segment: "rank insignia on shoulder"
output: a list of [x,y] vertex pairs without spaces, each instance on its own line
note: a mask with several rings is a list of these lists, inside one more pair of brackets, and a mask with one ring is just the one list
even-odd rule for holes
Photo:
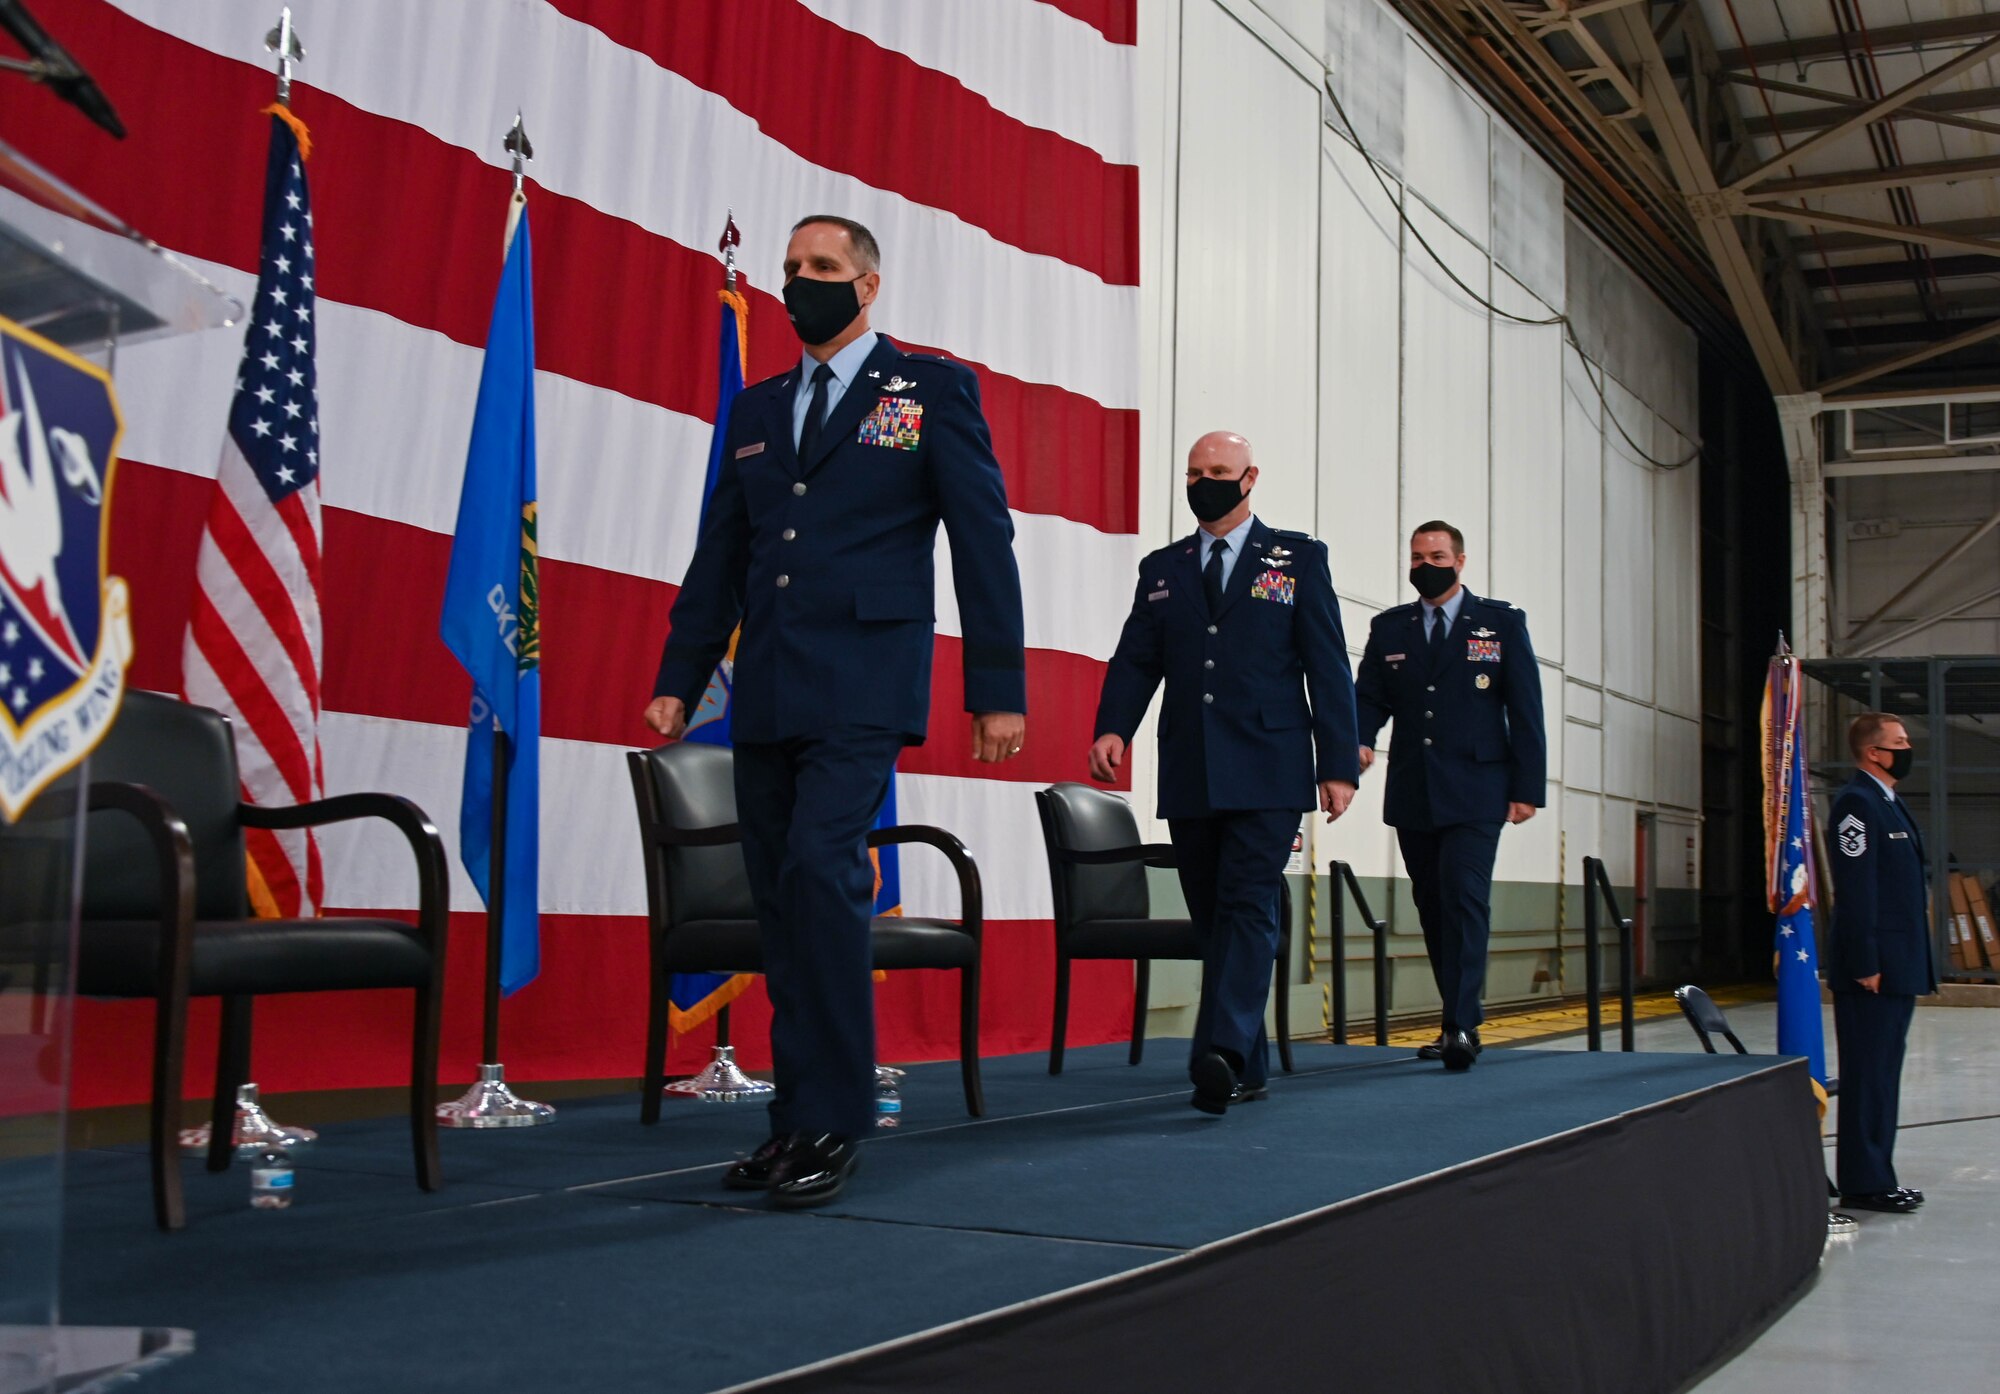
[[1838,842],[1843,856],[1858,857],[1864,855],[1867,849],[1867,838],[1865,824],[1856,814],[1848,814],[1837,827]]
[[1489,639],[1495,637],[1495,631],[1483,627],[1472,632],[1473,636],[1480,639]]
[[913,380],[909,380],[894,374],[883,386],[883,391],[898,392],[912,388],[917,385]]

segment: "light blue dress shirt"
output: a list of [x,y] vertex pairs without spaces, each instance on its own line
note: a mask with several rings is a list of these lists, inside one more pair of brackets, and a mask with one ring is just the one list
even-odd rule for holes
[[[833,375],[827,385],[826,415],[830,417],[838,403],[857,375],[878,341],[879,335],[871,329],[837,352],[827,363]],[[794,449],[800,441],[813,390],[812,376],[820,363],[808,353],[802,353],[800,381],[795,391],[792,415]]]
[[[1237,561],[1246,543],[1248,534],[1255,519],[1252,514],[1220,539],[1225,545],[1222,562],[1222,589],[1226,592]],[[1200,560],[1204,570],[1217,539],[1204,529]]]
[[1454,626],[1465,599],[1465,590],[1461,582],[1455,593],[1441,607],[1426,599],[1422,601],[1423,613],[1424,638],[1428,643],[1435,621],[1434,615],[1442,609],[1447,635]]

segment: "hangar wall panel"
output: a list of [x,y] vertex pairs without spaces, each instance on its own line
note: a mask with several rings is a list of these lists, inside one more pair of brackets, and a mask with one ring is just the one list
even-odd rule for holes
[[[1140,112],[1147,358],[1142,509],[1153,545],[1191,530],[1179,487],[1183,453],[1195,433],[1224,424],[1252,436],[1263,470],[1257,512],[1276,526],[1310,526],[1328,543],[1352,653],[1358,658],[1374,613],[1408,601],[1406,534],[1412,523],[1442,515],[1467,532],[1470,587],[1524,607],[1542,666],[1550,756],[1548,809],[1501,838],[1491,997],[1530,996],[1558,935],[1573,951],[1580,922],[1581,858],[1601,854],[1619,886],[1629,887],[1639,814],[1686,821],[1699,806],[1698,463],[1670,473],[1657,465],[1686,455],[1698,424],[1696,340],[1618,259],[1563,213],[1561,179],[1426,50],[1381,0],[1142,0],[1142,92],[1159,94],[1162,110]],[[1313,863],[1350,862],[1393,923],[1396,968],[1396,1010],[1418,1008],[1429,988],[1393,832],[1382,824],[1380,763],[1342,821],[1312,820]],[[1311,57],[1318,55],[1377,167],[1373,169],[1322,95]],[[1480,296],[1520,316],[1567,315],[1566,326],[1524,327],[1488,312]],[[1142,811],[1149,813],[1153,751],[1134,751]],[[1478,295],[1468,297],[1418,243],[1419,234]],[[1294,1011],[1318,1006],[1302,976]]]

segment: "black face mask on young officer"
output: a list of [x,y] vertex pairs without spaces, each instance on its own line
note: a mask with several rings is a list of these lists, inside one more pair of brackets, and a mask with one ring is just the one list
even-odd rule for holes
[[1205,523],[1218,521],[1226,516],[1242,502],[1246,495],[1242,486],[1245,476],[1222,478],[1203,476],[1186,485],[1189,508],[1199,520]]
[[1890,758],[1889,776],[1899,782],[1906,778],[1912,765],[1914,753],[1913,748],[1890,748],[1877,746],[1875,750],[1888,754]]
[[1409,581],[1425,600],[1435,600],[1446,593],[1458,582],[1459,574],[1456,568],[1429,563],[1422,563],[1410,569]]
[[813,346],[830,342],[849,326],[861,312],[856,284],[860,276],[851,281],[826,281],[795,275],[783,288],[783,297],[793,328],[803,344]]

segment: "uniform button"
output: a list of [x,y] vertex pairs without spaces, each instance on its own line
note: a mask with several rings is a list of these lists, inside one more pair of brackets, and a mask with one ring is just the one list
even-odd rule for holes
[[1204,661],[1204,669],[1211,670],[1215,667],[1214,660],[1210,659]]
[[776,585],[780,588],[786,588],[789,584],[790,576],[781,574],[776,579]]
[[1217,626],[1212,624],[1207,627],[1207,633],[1214,636],[1218,631]]
[[1427,719],[1434,719],[1434,713],[1427,710],[1425,714]]
[[793,484],[792,491],[796,497],[805,494],[807,490],[806,482],[800,481]]
[[1203,702],[1206,704],[1212,704],[1214,700],[1214,697],[1212,693],[1205,693],[1203,696]]
[[795,539],[796,535],[796,530],[789,527],[783,530],[781,536],[783,540],[788,542]]
[[1427,737],[1423,739],[1423,744],[1427,747],[1432,746],[1432,739]]
[[1436,689],[1434,685],[1429,685],[1431,686],[1427,686],[1427,692],[1435,693]]

